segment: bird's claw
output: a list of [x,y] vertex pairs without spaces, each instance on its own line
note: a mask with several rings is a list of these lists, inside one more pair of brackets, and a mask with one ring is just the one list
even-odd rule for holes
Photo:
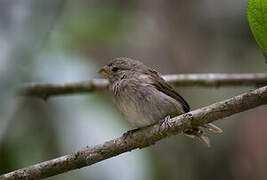
[[169,123],[170,119],[170,116],[169,115],[167,116],[163,119],[159,121],[159,129],[164,123],[164,128],[165,130],[169,128],[170,126],[170,121]]

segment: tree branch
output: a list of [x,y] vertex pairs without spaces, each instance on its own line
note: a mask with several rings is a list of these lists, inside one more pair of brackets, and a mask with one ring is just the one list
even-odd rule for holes
[[[192,74],[170,75],[166,75],[162,77],[166,80],[176,86],[197,86],[209,87],[232,86],[255,86],[259,87],[262,86],[267,85],[267,74],[261,73],[256,74]],[[87,81],[74,83],[55,84],[43,83],[27,83],[22,86],[19,91],[19,95],[24,96],[28,96],[37,97],[45,99],[51,96],[62,95],[74,94],[81,93],[87,93],[99,90],[105,90],[108,85],[108,81],[104,79],[96,79]]]
[[29,96],[36,97],[44,99],[46,99],[51,96],[62,95],[66,95],[83,93],[87,93],[100,90],[104,90],[107,88],[108,84],[108,80],[104,79],[92,79],[94,80],[83,81],[85,82],[69,83],[58,84],[44,83],[25,83],[19,90],[19,95],[24,96]]
[[38,179],[52,176],[72,170],[88,166],[123,153],[134,149],[147,147],[168,136],[175,135],[189,129],[209,123],[219,119],[224,118],[243,111],[254,108],[267,103],[267,86],[266,86],[250,92],[231,98],[227,100],[210,105],[187,113],[171,119],[169,128],[162,128],[157,124],[137,131],[127,138],[127,142],[121,137],[108,141],[103,144],[97,145],[93,147],[89,147],[71,154],[47,161],[2,175],[0,178],[2,180],[25,179]]

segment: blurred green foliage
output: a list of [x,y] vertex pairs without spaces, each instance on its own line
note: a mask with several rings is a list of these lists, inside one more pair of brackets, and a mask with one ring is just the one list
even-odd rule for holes
[[75,46],[80,47],[84,47],[88,42],[95,43],[103,43],[114,40],[121,39],[123,36],[124,29],[122,27],[123,22],[123,18],[125,15],[119,8],[107,9],[98,9],[90,10],[86,12],[82,12],[74,14],[70,17],[65,19],[65,22],[62,23],[63,32],[65,32],[68,37],[65,37],[66,43],[67,48]]
[[248,19],[250,27],[253,33],[254,37],[259,45],[262,49],[265,57],[266,59],[266,64],[267,62],[267,0],[249,0],[248,3],[247,14],[248,12]]

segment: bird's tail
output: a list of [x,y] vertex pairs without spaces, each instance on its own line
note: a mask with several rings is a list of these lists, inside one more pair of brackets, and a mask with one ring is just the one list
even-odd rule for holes
[[210,147],[211,146],[210,141],[208,137],[204,136],[203,131],[198,128],[193,128],[195,129],[186,130],[184,133],[185,136],[192,138],[196,138],[200,140],[206,147]]
[[[194,128],[189,130],[188,130],[184,132],[184,136],[185,135],[192,138],[196,138],[200,140],[206,147],[210,147],[211,145],[209,138],[203,134],[203,131],[199,128]],[[213,124],[212,123],[208,123],[208,124],[201,126],[204,127],[206,129],[218,134],[223,132],[222,129],[221,129]]]
[[209,123],[204,125],[203,126],[203,127],[215,133],[219,134],[223,132],[223,130],[215,125],[211,123]]

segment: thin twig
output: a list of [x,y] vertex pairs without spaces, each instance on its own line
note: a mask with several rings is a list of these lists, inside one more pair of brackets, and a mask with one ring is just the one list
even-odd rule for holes
[[171,119],[169,124],[169,128],[161,128],[159,124],[154,125],[140,130],[134,133],[126,139],[126,143],[123,137],[108,141],[103,144],[97,145],[93,147],[89,147],[71,154],[47,161],[2,175],[0,178],[2,180],[25,179],[39,179],[48,177],[76,169],[91,165],[104,160],[135,149],[147,147],[168,136],[175,135],[191,128],[201,126],[207,123],[230,116],[237,113],[248,110],[267,103],[267,86],[266,86],[250,92],[231,98],[227,100],[210,105],[187,113]]
[[265,73],[258,73],[236,74],[214,73],[210,73],[208,74],[189,74],[171,75],[167,75],[165,76],[166,80],[176,86],[194,86],[211,87],[232,86],[252,86],[261,87],[265,85],[267,85],[267,74]]
[[[258,87],[262,86],[267,85],[267,74],[263,73],[259,73],[255,74],[192,74],[170,75],[166,75],[162,77],[170,83],[176,86],[196,86],[209,87],[232,86],[254,86]],[[41,98],[45,99],[51,96],[76,94],[83,93],[87,93],[99,90],[105,90],[108,85],[108,81],[104,79],[94,79],[88,81],[73,83],[56,84],[46,83],[27,83],[20,87],[19,91],[19,95],[24,96],[29,96]]]
[[46,100],[47,98],[51,96],[62,95],[69,95],[74,94],[89,93],[95,91],[99,91],[104,90],[106,89],[108,85],[108,81],[104,79],[95,79],[87,81],[74,83],[53,84],[47,83],[25,83],[19,90],[19,95],[24,96],[28,96],[41,98]]

